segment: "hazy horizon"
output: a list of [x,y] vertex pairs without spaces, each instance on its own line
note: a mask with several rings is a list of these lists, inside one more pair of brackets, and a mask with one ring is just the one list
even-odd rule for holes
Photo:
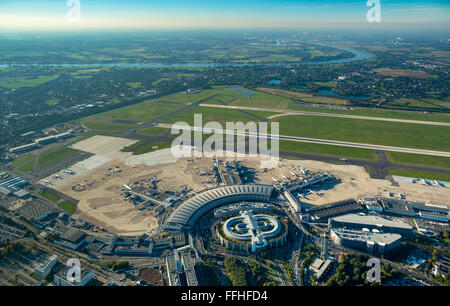
[[448,1],[433,0],[429,1],[381,0],[381,23],[369,23],[365,16],[370,9],[366,4],[367,0],[327,1],[272,0],[258,1],[253,0],[243,1],[213,1],[199,0],[189,1],[173,0],[166,3],[139,0],[117,1],[97,0],[80,0],[80,22],[68,22],[67,17],[69,9],[66,0],[46,0],[40,1],[24,0],[0,1],[0,30],[40,30],[67,31],[110,29],[141,29],[145,30],[164,29],[262,29],[270,28],[279,29],[422,29],[438,29],[447,28],[450,24],[449,16],[450,5]]

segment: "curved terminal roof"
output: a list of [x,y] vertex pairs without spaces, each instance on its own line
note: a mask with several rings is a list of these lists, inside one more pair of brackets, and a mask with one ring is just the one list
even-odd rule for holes
[[235,185],[231,186],[221,187],[203,192],[182,203],[170,216],[167,221],[167,225],[178,225],[183,227],[188,226],[193,226],[199,217],[207,211],[214,208],[227,203],[241,201],[270,201],[270,200],[274,187],[270,185]]

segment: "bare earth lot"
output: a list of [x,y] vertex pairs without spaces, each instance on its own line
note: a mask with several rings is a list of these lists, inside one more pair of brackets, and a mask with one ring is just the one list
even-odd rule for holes
[[[157,219],[148,212],[139,210],[123,199],[123,184],[129,184],[144,178],[155,177],[161,180],[158,184],[158,189],[179,191],[186,186],[201,192],[205,187],[202,181],[206,178],[198,175],[200,171],[210,171],[213,159],[207,157],[197,158],[177,158],[167,149],[136,156],[120,151],[124,146],[129,146],[137,141],[128,139],[103,136],[95,136],[73,145],[73,148],[93,153],[95,155],[70,167],[76,174],[71,175],[61,171],[57,173],[61,178],[56,178],[52,175],[42,180],[41,185],[48,179],[52,187],[80,201],[74,214],[119,235],[137,235],[157,229]],[[372,180],[364,168],[356,166],[327,164],[322,162],[306,160],[301,161],[281,160],[276,167],[265,172],[261,165],[261,156],[247,156],[239,159],[246,166],[254,169],[256,173],[256,183],[273,184],[272,176],[282,181],[282,175],[291,176],[290,171],[300,165],[307,170],[328,171],[337,178],[338,183],[317,188],[323,195],[308,195],[303,201],[310,204],[319,205],[342,200],[367,196],[386,195],[385,189],[394,194],[401,193],[406,195],[407,200],[445,205],[449,205],[450,188],[420,185],[407,182],[400,182],[398,187],[393,186],[389,180]],[[85,186],[83,191],[76,191],[71,188],[77,184]],[[121,172],[108,171],[117,167]],[[219,158],[223,160],[232,160],[236,158]]]

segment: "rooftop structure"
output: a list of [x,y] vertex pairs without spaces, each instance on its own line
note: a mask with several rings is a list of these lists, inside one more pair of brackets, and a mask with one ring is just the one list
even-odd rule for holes
[[325,274],[331,267],[332,261],[328,259],[327,260],[323,260],[319,258],[316,258],[310,267],[313,272],[315,273],[316,277],[316,279],[321,279]]
[[274,217],[267,215],[254,215],[252,211],[242,211],[241,215],[227,220],[223,225],[223,231],[226,236],[235,240],[249,242],[251,246],[252,253],[267,246],[267,239],[272,238],[278,235],[282,229],[280,222]]
[[45,279],[51,271],[51,270],[56,263],[57,263],[59,258],[58,255],[55,254],[47,258],[45,262],[37,265],[35,267],[35,274],[42,279]]
[[336,243],[345,247],[353,248],[367,251],[371,253],[375,253],[382,254],[386,251],[392,250],[400,245],[401,235],[392,233],[383,233],[376,230],[371,231],[367,229],[361,230],[353,230],[345,228],[332,228],[330,232],[330,238]]
[[180,204],[168,219],[167,225],[179,226],[180,228],[187,227],[192,227],[201,215],[210,210],[224,204],[241,201],[270,201],[274,189],[272,186],[264,185],[234,185],[232,186],[222,187],[206,191]]
[[360,210],[362,205],[353,199],[348,200],[340,201],[341,202],[332,203],[325,205],[318,206],[311,208],[308,212],[310,213],[312,220],[324,220],[335,216],[352,212]]
[[391,214],[399,215],[409,217],[421,218],[430,220],[435,221],[448,223],[450,220],[450,209],[445,206],[411,202],[403,200],[390,199],[386,198],[382,198],[381,201],[384,211]]
[[188,287],[189,286],[198,286],[198,281],[196,275],[194,266],[191,255],[186,253],[181,253],[181,261],[183,265],[186,277]]
[[73,276],[75,275],[68,275],[69,272],[73,272],[72,267],[67,266],[57,273],[55,274],[54,279],[54,284],[57,286],[85,286],[88,282],[94,278],[94,270],[93,270],[82,264],[81,263],[80,270],[80,276],[79,283],[76,279],[72,282],[70,281],[68,276],[74,277]]
[[375,229],[385,232],[403,234],[408,236],[414,228],[410,225],[400,221],[395,221],[387,219],[382,217],[370,215],[356,214],[347,214],[330,219],[330,223],[334,226],[345,227],[356,229],[364,229],[362,228]]
[[273,205],[268,203],[254,202],[239,202],[241,203],[236,203],[224,206],[217,208],[214,210],[214,214],[215,218],[221,218],[231,214],[238,213],[243,210],[253,210],[254,212],[271,211],[275,208],[274,207]]

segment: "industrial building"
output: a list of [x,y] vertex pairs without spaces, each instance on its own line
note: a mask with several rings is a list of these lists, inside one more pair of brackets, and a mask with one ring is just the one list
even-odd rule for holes
[[59,256],[55,254],[47,258],[45,262],[37,265],[35,267],[34,273],[39,277],[42,279],[46,279],[49,274],[56,263],[58,262]]
[[348,214],[336,217],[330,219],[330,224],[335,227],[345,227],[347,228],[361,230],[365,228],[371,230],[375,229],[381,232],[390,233],[395,233],[406,236],[410,236],[412,233],[413,227],[410,225],[400,221],[395,221],[384,218],[379,216],[359,214]]
[[331,264],[334,263],[330,260],[329,259],[323,260],[319,258],[316,258],[310,267],[311,269],[315,274],[317,280],[321,280],[326,274],[326,273],[330,271],[333,265]]
[[371,231],[367,229],[360,230],[356,230],[344,228],[331,228],[330,233],[330,237],[335,243],[345,247],[357,249],[376,254],[382,254],[387,251],[394,249],[399,246],[402,238],[400,234],[390,233],[382,233],[375,229]]
[[444,206],[430,204],[410,202],[409,201],[393,199],[383,198],[382,197],[381,202],[383,207],[383,211],[387,213],[406,217],[419,218],[440,222],[448,223],[450,218],[450,210],[448,207]]
[[345,214],[352,212],[361,211],[361,204],[352,198],[348,200],[340,201],[341,202],[331,203],[326,205],[322,205],[314,207],[308,210],[309,215],[313,221],[323,221],[329,218],[340,215]]
[[192,227],[201,215],[212,209],[224,204],[243,201],[270,202],[272,198],[274,187],[269,185],[234,185],[232,186],[222,187],[206,191],[180,204],[167,220],[166,229],[180,229],[187,227]]
[[169,283],[169,286],[181,286],[185,285],[190,286],[198,286],[198,282],[197,277],[195,271],[195,267],[191,255],[188,253],[180,253],[175,249],[173,255],[167,256],[166,259],[167,275]]
[[301,206],[297,201],[295,197],[293,196],[289,190],[285,190],[283,193],[284,196],[288,202],[288,204],[290,209],[294,214],[301,213]]
[[57,286],[84,286],[88,283],[94,278],[94,270],[93,270],[82,264],[81,264],[80,268],[81,272],[80,278],[80,282],[75,282],[77,281],[71,282],[70,281],[69,282],[67,273],[73,268],[68,266],[67,266],[60,271],[54,275],[54,284]]
[[22,189],[24,187],[28,185],[28,181],[21,177],[14,177],[9,179],[1,181],[0,184],[0,192],[7,196],[9,196],[13,195],[23,199],[26,198],[30,197],[30,193]]

